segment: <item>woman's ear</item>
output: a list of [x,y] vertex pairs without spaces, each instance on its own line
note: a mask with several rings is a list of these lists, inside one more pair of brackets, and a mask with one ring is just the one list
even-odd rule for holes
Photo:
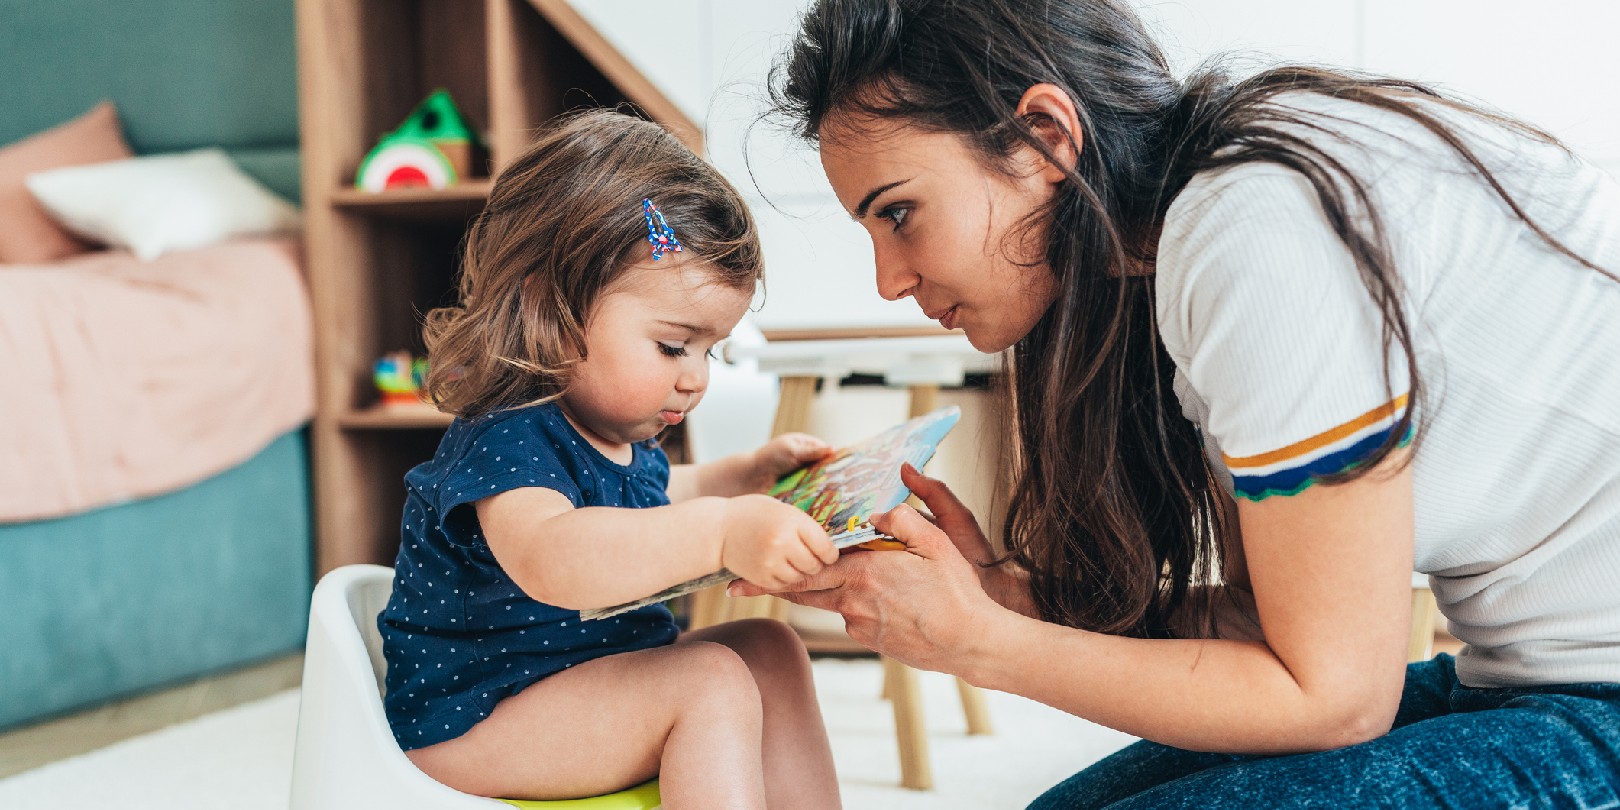
[[1073,170],[1078,160],[1078,155],[1083,145],[1083,135],[1078,118],[1077,108],[1069,94],[1053,83],[1038,83],[1026,90],[1014,112],[1019,118],[1032,117],[1032,130],[1058,159],[1060,165],[1054,165],[1049,161],[1044,161],[1040,173],[1042,179],[1054,184],[1062,182],[1065,178],[1065,172]]

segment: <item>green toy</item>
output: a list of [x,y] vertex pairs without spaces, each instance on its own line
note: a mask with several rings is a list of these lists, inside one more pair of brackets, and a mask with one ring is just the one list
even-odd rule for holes
[[473,151],[480,146],[476,135],[467,124],[447,90],[440,87],[424,99],[396,129],[382,137],[376,146],[362,160],[356,177],[356,187],[373,192],[401,188],[445,188],[470,175]]

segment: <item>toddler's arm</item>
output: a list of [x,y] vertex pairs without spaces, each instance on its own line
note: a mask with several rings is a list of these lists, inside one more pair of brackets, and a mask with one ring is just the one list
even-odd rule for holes
[[832,452],[832,448],[820,439],[803,433],[788,433],[777,437],[755,451],[736,454],[704,464],[678,465],[672,467],[668,492],[671,500],[677,502],[701,496],[732,496],[766,491],[784,475],[824,457]]
[[507,491],[475,503],[482,531],[496,559],[515,583],[534,599],[577,611],[629,602],[723,567],[754,583],[780,588],[797,582],[837,559],[838,553],[820,526],[804,512],[761,494],[732,498],[700,497],[667,506],[650,508],[574,507],[567,497],[549,488],[527,487]]

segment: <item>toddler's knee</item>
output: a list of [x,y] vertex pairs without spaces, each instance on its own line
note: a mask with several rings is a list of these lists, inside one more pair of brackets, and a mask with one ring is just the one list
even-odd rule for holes
[[687,643],[683,663],[678,672],[677,682],[670,684],[678,693],[677,714],[686,721],[706,726],[715,724],[753,728],[763,723],[762,702],[759,688],[747,664],[735,651],[724,645],[712,642],[698,641]]
[[705,641],[694,641],[687,644],[686,666],[682,668],[685,679],[692,684],[731,694],[753,695],[757,702],[757,686],[748,665],[738,653],[726,645]]
[[798,633],[786,623],[770,619],[748,619],[735,622],[739,650],[746,658],[757,666],[763,666],[775,669],[786,667],[803,667],[808,665],[808,654]]

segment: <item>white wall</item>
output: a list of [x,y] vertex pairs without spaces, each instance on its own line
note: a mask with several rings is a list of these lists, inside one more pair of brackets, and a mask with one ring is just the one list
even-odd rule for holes
[[1594,162],[1620,167],[1620,95],[1613,92],[1609,82],[1620,75],[1620,49],[1614,46],[1620,30],[1620,3],[1604,0],[1366,0],[1144,0],[1137,5],[1159,33],[1179,72],[1204,55],[1230,49],[1252,50],[1292,60],[1318,61],[1430,82],[1481,101],[1549,129]]
[[[1242,49],[1280,59],[1322,62],[1429,81],[1471,96],[1551,130],[1589,158],[1613,170],[1620,169],[1620,95],[1609,86],[1611,77],[1620,78],[1620,4],[1607,0],[1211,0],[1139,0],[1143,15],[1159,34],[1179,72],[1218,50]],[[767,254],[768,295],[756,320],[763,327],[927,323],[914,306],[880,301],[872,278],[870,246],[862,230],[838,209],[812,154],[783,133],[749,126],[762,106],[765,75],[771,63],[789,44],[797,15],[807,0],[685,0],[659,5],[656,25],[647,20],[645,0],[574,0],[581,10],[708,129],[709,157],[748,195],[761,221]]]

